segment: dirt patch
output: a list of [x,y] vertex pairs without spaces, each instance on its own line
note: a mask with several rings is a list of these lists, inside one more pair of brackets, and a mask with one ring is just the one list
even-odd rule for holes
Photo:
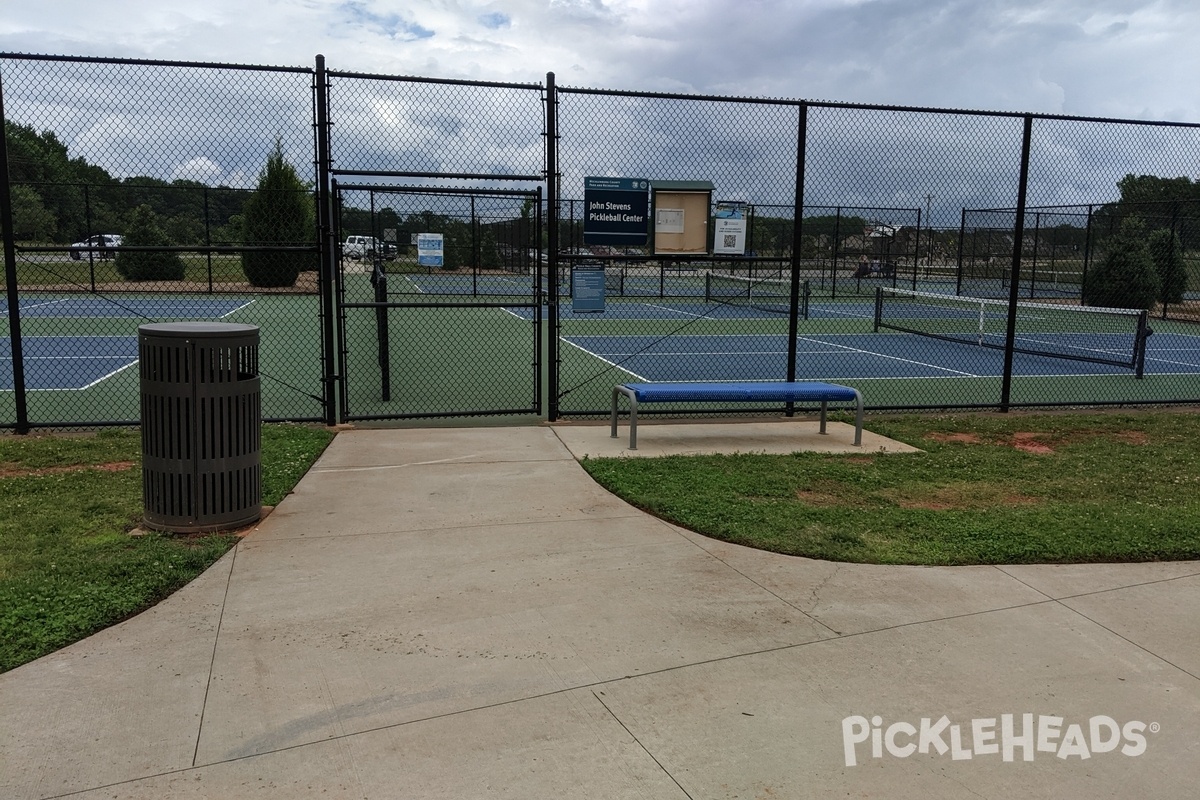
[[1145,445],[1149,443],[1149,437],[1145,432],[1129,430],[1117,433],[1114,437],[1117,441],[1132,445]]
[[1043,434],[1032,432],[1016,432],[1012,434],[1012,446],[1019,450],[1033,454],[1044,455],[1053,454],[1055,451],[1052,447],[1039,439]]
[[795,490],[795,498],[800,502],[815,507],[863,507],[866,503],[866,498],[861,489],[835,480],[822,480],[816,482],[808,488]]
[[969,483],[960,483],[946,486],[932,487],[927,490],[900,495],[893,495],[893,501],[902,508],[938,511],[967,510],[979,510],[1000,507],[1027,506],[1040,504],[1041,499],[1006,490],[989,484]]
[[807,505],[815,507],[834,507],[850,505],[844,497],[835,494],[814,490],[797,490],[795,495],[797,500]]
[[0,464],[0,478],[25,477],[38,477],[50,475],[74,473],[89,470],[93,470],[109,472],[119,472],[126,471],[135,467],[135,462],[122,461],[95,465],[73,465],[37,468],[24,468],[11,464]]
[[934,441],[967,444],[981,444],[983,440],[978,435],[971,433],[929,433],[924,437]]

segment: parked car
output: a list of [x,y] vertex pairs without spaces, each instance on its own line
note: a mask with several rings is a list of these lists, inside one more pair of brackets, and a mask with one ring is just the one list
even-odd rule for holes
[[353,235],[346,238],[342,249],[343,257],[358,260],[365,258],[373,258],[377,256],[390,260],[396,258],[397,250],[395,243],[383,242],[372,236]]
[[83,241],[70,244],[69,255],[74,260],[81,260],[85,254],[91,254],[100,259],[115,258],[115,249],[121,246],[123,239],[122,235],[110,234],[98,234],[89,237]]

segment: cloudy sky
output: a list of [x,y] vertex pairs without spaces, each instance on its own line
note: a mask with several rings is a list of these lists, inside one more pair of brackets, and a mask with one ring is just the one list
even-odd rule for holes
[[1200,96],[1194,84],[1200,69],[1200,4],[1193,0],[624,0],[265,0],[83,2],[79,0],[6,1],[0,7],[0,51],[306,66],[321,52],[333,69],[437,77],[539,82],[553,70],[560,85],[778,97],[1200,122]]

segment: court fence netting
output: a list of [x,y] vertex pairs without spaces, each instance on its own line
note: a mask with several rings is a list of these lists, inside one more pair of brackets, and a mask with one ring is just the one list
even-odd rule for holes
[[[5,331],[0,344],[0,428],[16,431],[138,424],[137,327],[147,322],[224,321],[259,326],[262,419],[326,423],[444,417],[603,418],[617,382],[819,380],[857,387],[871,410],[1200,404],[1200,182],[1187,178],[1200,158],[1198,124],[559,86],[553,72],[537,83],[476,81],[338,71],[318,56],[310,66],[269,66],[1,53],[0,58],[0,219],[4,250]],[[646,235],[623,240],[589,222],[587,178],[616,176],[647,191]],[[1096,311],[1094,283],[1127,251],[1136,230],[1160,279],[1157,296],[1118,291],[1103,304],[1134,309]],[[794,409],[679,404],[647,412],[680,417]]]

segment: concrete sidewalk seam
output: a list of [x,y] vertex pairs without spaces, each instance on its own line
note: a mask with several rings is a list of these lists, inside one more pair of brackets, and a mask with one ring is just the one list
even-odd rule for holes
[[[1079,598],[1095,596],[1134,588],[1168,583],[1174,581],[1200,577],[1200,569],[1196,572],[1134,583],[1086,592],[1082,592],[1056,597],[1047,593],[1019,577],[1008,572],[1004,567],[1021,567],[1030,565],[1015,564],[1011,565],[991,565],[996,569],[1038,593],[1052,600],[1061,601]],[[1133,562],[1137,563],[1172,563],[1170,562]]]
[[1065,609],[1118,638],[1153,658],[1190,677],[1200,683],[1200,674],[1194,673],[1170,660],[1164,656],[1133,640],[1101,622],[1090,617],[1085,613],[1073,607],[1062,601],[1055,601]]
[[692,796],[658,758],[649,749],[627,725],[617,715],[600,696],[594,688],[591,693],[596,700],[621,727],[641,749],[658,767],[683,793],[690,800]]
[[201,705],[200,718],[197,729],[195,748],[193,752],[192,766],[195,767],[202,739],[209,694],[212,686],[218,648],[220,643],[222,628],[225,612],[228,604],[229,592],[232,585],[232,578],[241,544],[240,540],[233,549],[228,572],[225,581],[225,590],[222,597],[221,606],[213,639],[212,653],[207,676],[204,695]]
[[[827,630],[835,636],[842,636],[841,632],[833,629],[829,625],[814,617],[807,611],[791,602],[763,584],[737,568],[690,537],[676,530],[676,534],[709,557],[721,564],[745,580],[778,600],[786,606],[794,610],[816,624]],[[816,587],[812,591],[817,592],[840,571],[842,566],[838,565],[833,572],[828,576]],[[664,520],[659,520],[673,528],[682,527],[672,523],[668,523]]]

